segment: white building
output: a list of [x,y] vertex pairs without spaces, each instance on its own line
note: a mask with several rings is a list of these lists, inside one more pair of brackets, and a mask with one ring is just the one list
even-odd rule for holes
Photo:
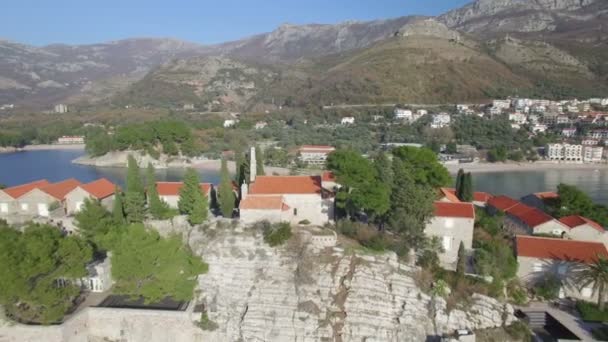
[[532,126],[532,131],[535,133],[543,133],[547,131],[548,127],[547,125],[541,124],[534,124],[536,125]]
[[431,128],[441,128],[450,125],[451,119],[450,115],[446,113],[441,113],[439,114],[435,114],[433,115],[433,119],[431,123]]
[[311,145],[304,145],[299,148],[299,158],[301,161],[310,165],[324,165],[326,161],[329,154],[336,150],[333,146]]
[[546,156],[549,160],[562,161],[575,161],[579,162],[583,160],[583,145],[567,144],[549,144],[546,149]]
[[570,120],[568,116],[566,115],[558,115],[556,119],[556,124],[566,124],[570,123]]
[[601,146],[584,146],[583,151],[583,160],[584,162],[593,163],[598,163],[602,161],[603,153],[603,147]]
[[255,129],[257,130],[262,129],[266,127],[267,127],[268,124],[267,123],[263,121],[260,121],[255,124]]
[[570,127],[562,129],[561,134],[562,136],[567,137],[572,137],[576,135],[577,131],[578,130],[574,127]]
[[411,110],[396,108],[394,111],[394,117],[396,120],[400,120],[411,121],[413,116],[413,114]]
[[456,106],[456,110],[459,112],[464,112],[469,110],[469,106],[464,104],[457,104]]
[[525,114],[521,113],[513,113],[509,114],[509,119],[510,121],[520,125],[524,124],[527,122],[527,118]]
[[236,125],[237,121],[238,120],[230,119],[226,119],[228,120],[224,120],[223,127],[226,128],[232,127]]
[[83,144],[85,143],[84,136],[62,136],[57,139],[57,144],[66,144],[64,145],[73,144]]
[[[160,199],[163,201],[171,208],[177,209],[179,200],[179,192],[184,183],[181,182],[156,182],[157,193],[158,193]],[[203,194],[209,198],[212,187],[211,183],[200,183],[200,187]]]
[[434,202],[435,209],[434,216],[426,225],[424,232],[428,237],[434,237],[439,239],[443,247],[443,252],[439,254],[440,265],[446,269],[455,270],[458,260],[458,250],[462,242],[466,251],[470,251],[472,247],[473,233],[475,217],[475,209],[473,203]]
[[341,120],[341,124],[344,125],[354,124],[355,122],[355,118],[353,117],[343,117]]
[[67,105],[63,104],[56,104],[54,108],[54,112],[57,113],[61,114],[66,113],[68,112],[68,108]]
[[492,105],[493,108],[496,108],[500,110],[500,111],[508,109],[511,107],[511,101],[509,100],[493,100]]
[[61,278],[56,280],[57,286],[62,287],[71,284],[78,286],[85,290],[96,293],[101,293],[110,290],[113,284],[112,275],[112,267],[111,263],[112,253],[108,251],[106,258],[102,260],[97,260],[90,263],[86,266],[88,274],[86,277],[75,279],[69,279]]
[[608,130],[604,129],[597,129],[589,132],[587,135],[589,138],[598,139],[608,139]]

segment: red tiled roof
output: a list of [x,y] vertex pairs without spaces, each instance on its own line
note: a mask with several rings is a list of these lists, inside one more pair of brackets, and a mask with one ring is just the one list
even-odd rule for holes
[[36,188],[40,188],[46,186],[50,184],[48,181],[43,179],[44,180],[39,180],[25,184],[20,185],[3,189],[2,191],[13,198],[16,199]]
[[549,192],[541,192],[533,193],[535,194],[533,195],[542,200],[552,199],[556,199],[560,197],[559,196],[556,192],[552,191],[547,191]]
[[533,228],[541,224],[545,223],[549,221],[554,220],[554,218],[540,210],[536,208],[528,206],[519,202],[517,204],[509,208],[505,212],[512,216],[517,218],[529,227]]
[[110,196],[114,194],[116,185],[104,178],[102,178],[97,180],[80,186],[82,189],[98,199],[103,199]]
[[248,196],[240,202],[239,207],[242,211],[243,209],[272,210],[280,210],[284,211],[289,210],[289,206],[283,202],[283,196],[261,196],[251,195]]
[[516,238],[516,250],[518,256],[527,257],[568,261],[574,261],[587,263],[591,263],[597,260],[598,256],[608,257],[608,251],[603,243],[571,240],[555,238],[550,238],[527,236],[518,235]]
[[584,217],[577,215],[573,215],[565,217],[564,217],[559,220],[561,222],[567,226],[571,228],[573,228],[586,224],[597,230],[601,232],[604,232],[605,230],[600,224],[594,221]]
[[500,196],[493,197],[488,200],[487,204],[501,211],[505,211],[509,209],[518,204],[519,204],[519,202],[507,196],[502,195]]
[[461,202],[455,193],[456,193],[455,189],[451,188],[440,188],[440,191],[445,198],[449,201],[455,203],[459,203]]
[[[157,191],[160,196],[179,196],[179,189],[183,186],[183,182],[156,182]],[[209,194],[211,187],[211,183],[200,183],[200,187],[204,194]]]
[[321,176],[257,176],[255,182],[250,185],[249,190],[249,194],[321,194]]
[[494,196],[490,194],[485,192],[474,192],[473,196],[473,200],[477,202],[481,202],[486,203]]
[[447,217],[470,218],[475,218],[475,210],[473,204],[469,203],[465,203],[439,202],[434,203],[435,208],[434,215],[438,217]]
[[323,182],[334,182],[336,181],[335,174],[331,171],[324,171],[321,176]]
[[81,182],[75,179],[71,178],[60,182],[50,184],[44,187],[41,187],[40,189],[58,200],[63,200],[68,193],[74,189],[82,184]]

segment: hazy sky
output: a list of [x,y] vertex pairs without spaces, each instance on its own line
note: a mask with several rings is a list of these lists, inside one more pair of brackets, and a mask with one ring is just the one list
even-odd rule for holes
[[272,30],[279,25],[287,22],[296,24],[315,23],[335,23],[347,20],[364,20],[395,17],[413,14],[436,15],[465,4],[468,0],[280,0],[222,0],[216,1],[200,0],[1,0],[0,38],[36,45],[55,43],[79,44],[100,42],[131,37],[172,37],[205,44],[218,43]]

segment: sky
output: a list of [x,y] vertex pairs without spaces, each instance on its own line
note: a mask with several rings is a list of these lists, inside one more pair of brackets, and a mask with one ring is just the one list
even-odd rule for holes
[[470,0],[276,0],[215,0],[62,0],[2,0],[2,17],[0,24],[0,38],[39,46],[55,43],[78,44],[95,43],[134,37],[170,37],[205,44],[213,44],[242,38],[255,34],[271,31],[281,24],[336,23],[348,20],[365,20],[390,18],[413,14],[428,15],[437,15],[461,6]]

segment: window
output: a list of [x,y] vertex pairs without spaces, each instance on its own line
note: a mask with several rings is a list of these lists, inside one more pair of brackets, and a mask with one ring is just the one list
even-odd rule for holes
[[298,211],[297,208],[294,208],[293,211],[293,215],[296,216],[298,215]]
[[0,212],[5,213],[9,212],[8,211],[8,204],[6,203],[0,203]]
[[452,238],[448,236],[444,236],[443,239],[443,247],[445,251],[449,251],[451,249],[452,239]]
[[562,276],[566,274],[568,266],[564,264],[562,264],[558,266],[557,271],[560,276]]
[[30,208],[29,207],[28,203],[21,203],[21,209],[22,211],[26,211]]
[[592,292],[593,292],[591,288],[587,287],[585,288],[583,288],[581,292],[581,295],[586,298],[590,298],[592,296]]
[[543,267],[542,263],[538,262],[533,264],[533,271],[536,272],[541,272],[543,271]]

